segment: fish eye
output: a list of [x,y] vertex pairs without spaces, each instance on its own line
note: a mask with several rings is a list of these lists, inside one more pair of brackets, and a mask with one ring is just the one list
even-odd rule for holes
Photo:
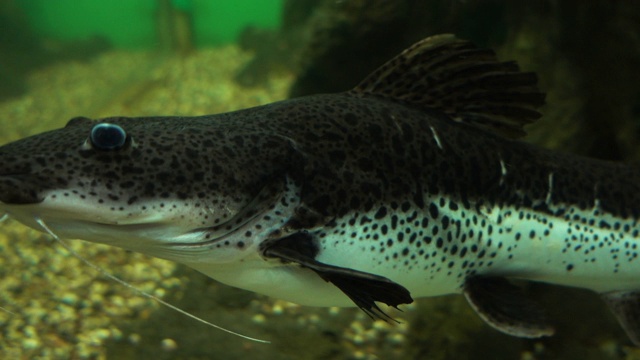
[[90,135],[90,141],[93,147],[100,150],[116,150],[124,146],[127,138],[127,134],[123,128],[117,125],[108,123],[98,123],[92,129]]

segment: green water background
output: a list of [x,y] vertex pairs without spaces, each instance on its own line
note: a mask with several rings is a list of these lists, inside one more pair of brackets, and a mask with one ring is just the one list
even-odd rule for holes
[[[135,49],[152,48],[157,45],[156,32],[156,14],[159,10],[159,1],[155,0],[40,0],[20,1],[20,4],[28,18],[28,23],[37,34],[62,41],[73,41],[86,39],[91,36],[102,36],[109,40],[115,47]],[[199,0],[171,0],[171,6],[192,15],[195,43],[199,46],[213,46],[227,44],[235,41],[240,31],[249,25],[270,29],[278,28],[281,20],[282,0],[245,0],[223,1]]]

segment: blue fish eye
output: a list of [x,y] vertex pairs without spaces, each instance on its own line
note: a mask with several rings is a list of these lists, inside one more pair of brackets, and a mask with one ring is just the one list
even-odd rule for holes
[[90,135],[90,140],[93,147],[100,150],[115,150],[121,148],[126,143],[127,135],[123,128],[117,125],[108,123],[98,123],[92,129]]

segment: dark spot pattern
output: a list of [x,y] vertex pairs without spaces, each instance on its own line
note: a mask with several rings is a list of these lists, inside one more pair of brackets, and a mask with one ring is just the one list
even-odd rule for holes
[[[19,183],[11,178],[0,178],[0,201],[23,203],[36,202],[48,191],[56,190],[57,197],[79,199],[125,218],[130,214],[161,211],[178,214],[202,228],[242,227],[228,222],[240,212],[263,209],[282,188],[270,186],[288,177],[301,187],[296,199],[283,199],[282,206],[299,202],[302,209],[287,224],[288,231],[310,231],[319,245],[319,255],[340,260],[343,252],[357,257],[373,273],[398,278],[410,272],[418,288],[439,276],[449,277],[459,287],[466,277],[496,269],[507,273],[525,263],[544,267],[550,281],[560,281],[561,276],[588,277],[590,266],[598,266],[603,277],[628,271],[630,264],[637,267],[638,219],[640,215],[640,176],[638,168],[550,152],[503,138],[489,132],[455,122],[434,109],[419,109],[352,92],[295,99],[232,113],[198,117],[109,118],[100,120],[123,127],[131,142],[116,151],[100,152],[84,146],[94,123],[76,120],[64,128],[0,147],[0,167],[3,173],[31,175],[29,181]],[[253,239],[259,231],[244,228],[238,235]],[[263,224],[285,216],[274,211]]]

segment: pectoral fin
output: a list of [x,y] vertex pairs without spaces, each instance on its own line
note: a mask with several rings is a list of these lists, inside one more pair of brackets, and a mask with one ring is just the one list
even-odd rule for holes
[[548,322],[546,313],[537,303],[526,297],[519,288],[510,283],[506,279],[498,277],[473,277],[466,280],[464,287],[464,295],[472,307],[483,320],[491,326],[504,333],[514,336],[529,338],[534,338],[553,335],[554,329]]
[[264,250],[264,255],[271,258],[277,258],[288,263],[296,263],[305,268],[312,270],[324,280],[333,284],[345,294],[361,309],[372,318],[377,318],[385,320],[394,320],[379,308],[376,302],[380,302],[396,308],[398,305],[412,303],[413,300],[408,290],[402,286],[384,277],[351,269],[326,264],[316,261],[313,257],[316,253],[305,242],[311,242],[310,238],[305,239],[303,234],[297,234],[290,237],[276,241]]
[[631,340],[636,346],[640,346],[640,291],[618,291],[600,295],[608,305]]

